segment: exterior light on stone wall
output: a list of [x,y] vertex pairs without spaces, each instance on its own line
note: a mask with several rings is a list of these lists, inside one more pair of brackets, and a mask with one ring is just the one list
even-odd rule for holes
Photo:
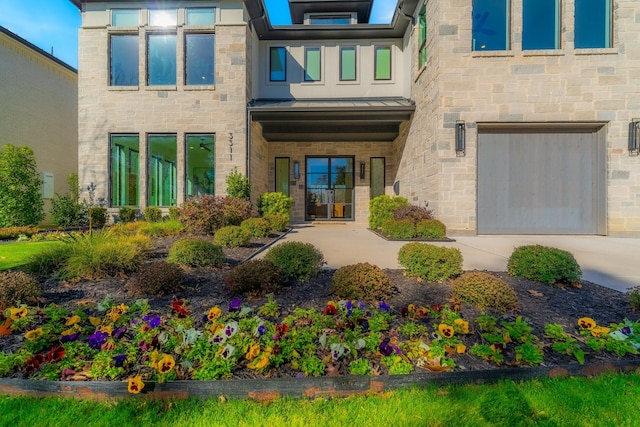
[[628,148],[630,156],[637,156],[640,152],[640,119],[633,119],[629,124],[629,137]]
[[461,120],[456,121],[455,134],[455,144],[456,156],[460,157],[465,156],[466,144],[466,130],[465,121]]
[[230,156],[230,160],[234,159],[233,158],[233,137],[234,137],[232,132],[229,132],[228,136],[229,152]]
[[365,162],[363,161],[361,161],[359,165],[359,172],[360,180],[364,180],[365,178]]
[[299,161],[294,161],[293,168],[294,179],[298,180],[299,178],[300,180],[300,165]]

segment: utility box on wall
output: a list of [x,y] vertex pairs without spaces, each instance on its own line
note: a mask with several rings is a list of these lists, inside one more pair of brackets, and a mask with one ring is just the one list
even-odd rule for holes
[[42,174],[42,187],[41,191],[43,199],[52,199],[54,196],[54,173],[44,172]]

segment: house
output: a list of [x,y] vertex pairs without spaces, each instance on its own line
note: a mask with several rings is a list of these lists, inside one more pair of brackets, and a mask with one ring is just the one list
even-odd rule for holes
[[55,193],[65,194],[68,190],[67,178],[69,174],[76,172],[78,164],[77,151],[77,129],[78,77],[76,69],[27,41],[0,25],[0,145],[28,146],[34,150],[37,167],[44,181],[43,192],[45,214],[49,211]]
[[369,200],[379,194],[402,195],[415,205],[430,207],[451,233],[488,234],[578,234],[635,235],[640,231],[640,173],[638,166],[640,99],[640,4],[633,0],[400,0],[389,25],[368,24],[372,0],[288,0],[293,25],[272,26],[262,0],[180,1],[113,1],[72,0],[82,11],[79,62],[79,166],[82,187],[93,183],[115,212],[119,206],[172,206],[198,194],[225,194],[225,177],[236,167],[251,178],[253,200],[265,191],[281,191],[293,197],[292,221],[367,221]]

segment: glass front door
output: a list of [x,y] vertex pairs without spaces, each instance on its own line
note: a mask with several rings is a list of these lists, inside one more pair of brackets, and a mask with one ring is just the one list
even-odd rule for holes
[[306,157],[306,220],[353,220],[354,182],[354,157]]

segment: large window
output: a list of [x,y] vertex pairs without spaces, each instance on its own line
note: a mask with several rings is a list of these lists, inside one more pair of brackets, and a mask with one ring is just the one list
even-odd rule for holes
[[270,81],[286,81],[286,49],[283,47],[270,47]]
[[523,50],[552,49],[558,49],[560,46],[560,0],[523,0],[523,23],[522,46]]
[[110,35],[110,86],[137,86],[139,83],[139,70],[138,66],[139,58],[138,59],[139,51],[139,38],[137,34],[135,35]]
[[340,81],[355,81],[357,68],[356,67],[356,47],[340,47]]
[[139,26],[140,20],[140,13],[139,9],[111,9],[111,26]]
[[186,25],[215,25],[215,8],[187,8],[186,11]]
[[177,147],[175,135],[150,135],[148,139],[148,206],[175,206],[177,201]]
[[139,139],[138,135],[111,135],[110,148],[111,155],[110,176],[110,192],[111,196],[110,203],[111,206],[137,206],[139,203]]
[[160,34],[150,34],[148,37],[147,54],[147,81],[149,86],[158,85],[176,85],[176,35]]
[[575,0],[575,38],[574,40],[575,48],[607,48],[611,47],[611,0]]
[[426,62],[427,60],[427,34],[426,11],[426,5],[423,5],[419,15],[419,19],[418,24],[419,28],[418,53],[418,65],[420,69]]
[[305,66],[304,81],[321,81],[321,52],[320,47],[306,47],[305,50]]
[[472,15],[472,48],[474,51],[493,50],[506,50],[510,48],[510,40],[509,35],[510,27],[509,23],[510,11],[510,0],[473,0]]
[[186,192],[186,196],[189,197],[206,194],[213,195],[215,191],[215,135],[211,134],[199,134],[197,135],[188,135],[186,138],[186,181],[187,185]]
[[187,85],[214,85],[214,34],[185,34],[185,68],[186,76],[185,80]]
[[378,196],[385,194],[385,157],[374,157],[370,159],[370,198],[372,199]]
[[391,46],[375,46],[374,72],[374,76],[375,80],[391,80]]
[[275,157],[275,191],[280,192],[288,196],[290,195],[290,185],[289,181],[290,175],[289,173],[290,169],[290,159],[287,157]]

